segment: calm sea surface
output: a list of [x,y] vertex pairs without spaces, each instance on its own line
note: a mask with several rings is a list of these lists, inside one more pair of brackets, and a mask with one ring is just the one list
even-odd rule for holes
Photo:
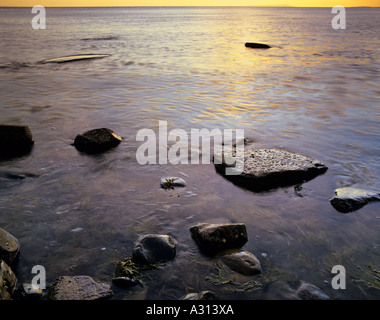
[[[37,264],[45,266],[48,284],[61,275],[86,275],[110,284],[115,270],[115,262],[129,256],[139,235],[150,233],[169,234],[178,240],[177,257],[160,269],[148,272],[145,287],[115,290],[115,299],[177,299],[189,292],[212,290],[223,299],[286,299],[286,288],[297,281],[306,281],[319,287],[333,299],[380,299],[380,237],[380,204],[372,203],[357,211],[346,214],[339,213],[329,203],[335,188],[347,186],[380,189],[380,90],[379,81],[380,59],[380,10],[372,8],[346,8],[346,30],[333,30],[331,9],[269,8],[46,8],[46,30],[33,30],[31,8],[0,8],[0,122],[29,125],[36,143],[30,156],[0,162],[0,172],[30,173],[36,176],[14,181],[0,174],[0,226],[19,239],[21,250],[15,272],[20,282],[30,282],[33,276],[30,269]],[[243,129],[256,148],[278,147],[319,159],[329,167],[327,172],[297,189],[290,187],[262,193],[254,193],[237,187],[216,173],[213,164],[187,165],[138,165],[135,152],[142,143],[135,140],[138,130],[145,128],[157,130],[159,120],[167,121],[169,129]],[[243,248],[254,253],[261,261],[263,272],[260,276],[246,277],[230,271],[215,259],[201,255],[190,234],[189,227],[200,222],[240,222],[247,226],[249,240]],[[97,156],[81,155],[71,144],[78,133],[106,126],[126,138],[116,149]],[[38,64],[40,60],[62,56],[89,53],[112,54],[104,59],[58,64]],[[160,178],[167,175],[183,177],[187,183],[187,188],[164,191],[159,186]],[[334,290],[331,285],[333,265],[343,265],[346,270],[346,290]],[[245,49],[244,42],[263,42],[274,47],[268,50]]]

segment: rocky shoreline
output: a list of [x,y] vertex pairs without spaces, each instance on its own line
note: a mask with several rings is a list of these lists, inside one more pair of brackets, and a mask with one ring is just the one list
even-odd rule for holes
[[[141,277],[146,271],[174,260],[177,253],[177,240],[169,234],[142,234],[136,241],[130,256],[123,261],[116,261],[115,273],[108,283],[98,282],[86,275],[69,276],[63,275],[57,279],[44,290],[33,288],[30,283],[19,284],[12,268],[20,252],[20,245],[17,239],[7,231],[0,228],[0,300],[46,299],[51,300],[88,300],[111,299],[114,295],[112,286],[125,289],[144,284]],[[247,147],[243,161],[243,171],[238,175],[228,177],[222,174],[225,178],[252,191],[258,192],[286,185],[292,185],[313,179],[327,170],[327,166],[318,160],[276,149],[265,149],[255,150]],[[232,271],[245,276],[254,277],[264,273],[260,261],[253,253],[242,249],[248,240],[247,227],[241,223],[233,223],[215,224],[203,222],[189,227],[189,236],[198,246],[201,253],[208,257],[220,262]],[[0,124],[0,159],[27,155],[35,144],[29,127],[23,125]],[[73,146],[80,152],[91,154],[104,152],[119,145],[123,138],[110,129],[101,128],[87,131],[76,136]],[[344,188],[335,190],[335,196],[329,201],[336,210],[345,213],[360,209],[370,201],[380,200],[379,192]],[[313,299],[324,300],[329,298],[321,289],[311,284],[301,281],[292,292],[292,299]],[[226,159],[234,155],[234,148],[215,155],[217,159],[215,166],[217,172],[222,173],[225,168],[230,166]],[[162,189],[173,189],[177,187],[186,187],[186,181],[178,177],[162,177],[160,183]],[[201,291],[187,294],[178,299],[185,300],[211,300],[219,298],[211,291]]]

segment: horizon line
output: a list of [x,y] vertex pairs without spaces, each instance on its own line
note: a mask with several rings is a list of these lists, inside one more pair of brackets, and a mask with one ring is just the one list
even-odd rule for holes
[[[58,8],[109,8],[113,7],[117,8],[117,7],[121,8],[126,7],[124,8],[133,7],[142,7],[163,8],[167,8],[174,7],[172,8],[195,7],[245,7],[252,8],[256,7],[261,8],[259,7],[266,8],[264,7],[271,8],[331,8],[331,6],[301,6],[279,5],[254,5],[250,6],[242,5],[196,5],[198,6],[184,5],[180,6],[180,5],[155,6],[147,5],[130,5],[126,6],[114,5],[91,5],[85,6],[81,5],[75,6],[69,5],[71,6],[45,6],[43,7]],[[4,5],[0,5],[0,8],[31,8],[31,6],[20,6],[14,5],[10,6]],[[380,8],[380,6],[345,6],[345,8]]]

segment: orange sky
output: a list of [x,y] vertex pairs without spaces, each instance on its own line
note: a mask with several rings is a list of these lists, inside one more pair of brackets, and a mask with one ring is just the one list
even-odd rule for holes
[[369,6],[380,7],[380,0],[309,0],[305,1],[297,0],[107,0],[109,1],[101,0],[15,0],[0,0],[0,6],[17,6],[32,7],[35,5],[42,5],[47,7],[60,6],[268,6],[285,5],[303,7],[332,7],[336,5],[342,5],[346,7],[357,6]]

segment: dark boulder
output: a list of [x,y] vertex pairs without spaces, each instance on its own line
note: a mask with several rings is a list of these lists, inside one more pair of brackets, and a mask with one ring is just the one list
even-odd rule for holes
[[137,263],[144,264],[155,264],[161,262],[165,262],[174,259],[176,252],[176,241],[172,236],[166,235],[148,234],[138,238],[132,253],[132,260]]
[[247,42],[246,44],[245,42],[245,47],[251,48],[262,49],[267,49],[272,47],[266,44],[257,43],[253,43]]
[[25,155],[29,153],[32,148],[34,143],[33,139],[32,134],[28,126],[21,125],[0,124],[0,158],[8,158]]
[[239,248],[245,244],[248,240],[246,228],[244,224],[216,224],[202,223],[197,225],[190,227],[190,231],[194,240],[196,241],[202,251],[207,254],[215,254],[227,249]]
[[224,251],[220,257],[221,261],[232,270],[241,274],[249,276],[255,275],[261,273],[261,266],[260,262],[256,256],[250,252],[238,249],[231,249],[231,250]]
[[[244,149],[244,154],[240,157],[236,158],[236,148],[224,150],[214,155],[214,164],[216,171],[235,184],[247,189],[257,192],[288,186],[299,184],[310,180],[323,173],[328,169],[326,165],[320,161],[301,155],[277,149]],[[235,164],[232,160],[235,156],[236,160]],[[229,174],[227,170],[231,170]]]
[[87,153],[91,154],[104,152],[110,149],[115,147],[122,141],[121,137],[111,130],[107,128],[98,128],[100,129],[95,129],[87,131],[85,133],[77,135],[74,141],[74,145],[77,150]]

